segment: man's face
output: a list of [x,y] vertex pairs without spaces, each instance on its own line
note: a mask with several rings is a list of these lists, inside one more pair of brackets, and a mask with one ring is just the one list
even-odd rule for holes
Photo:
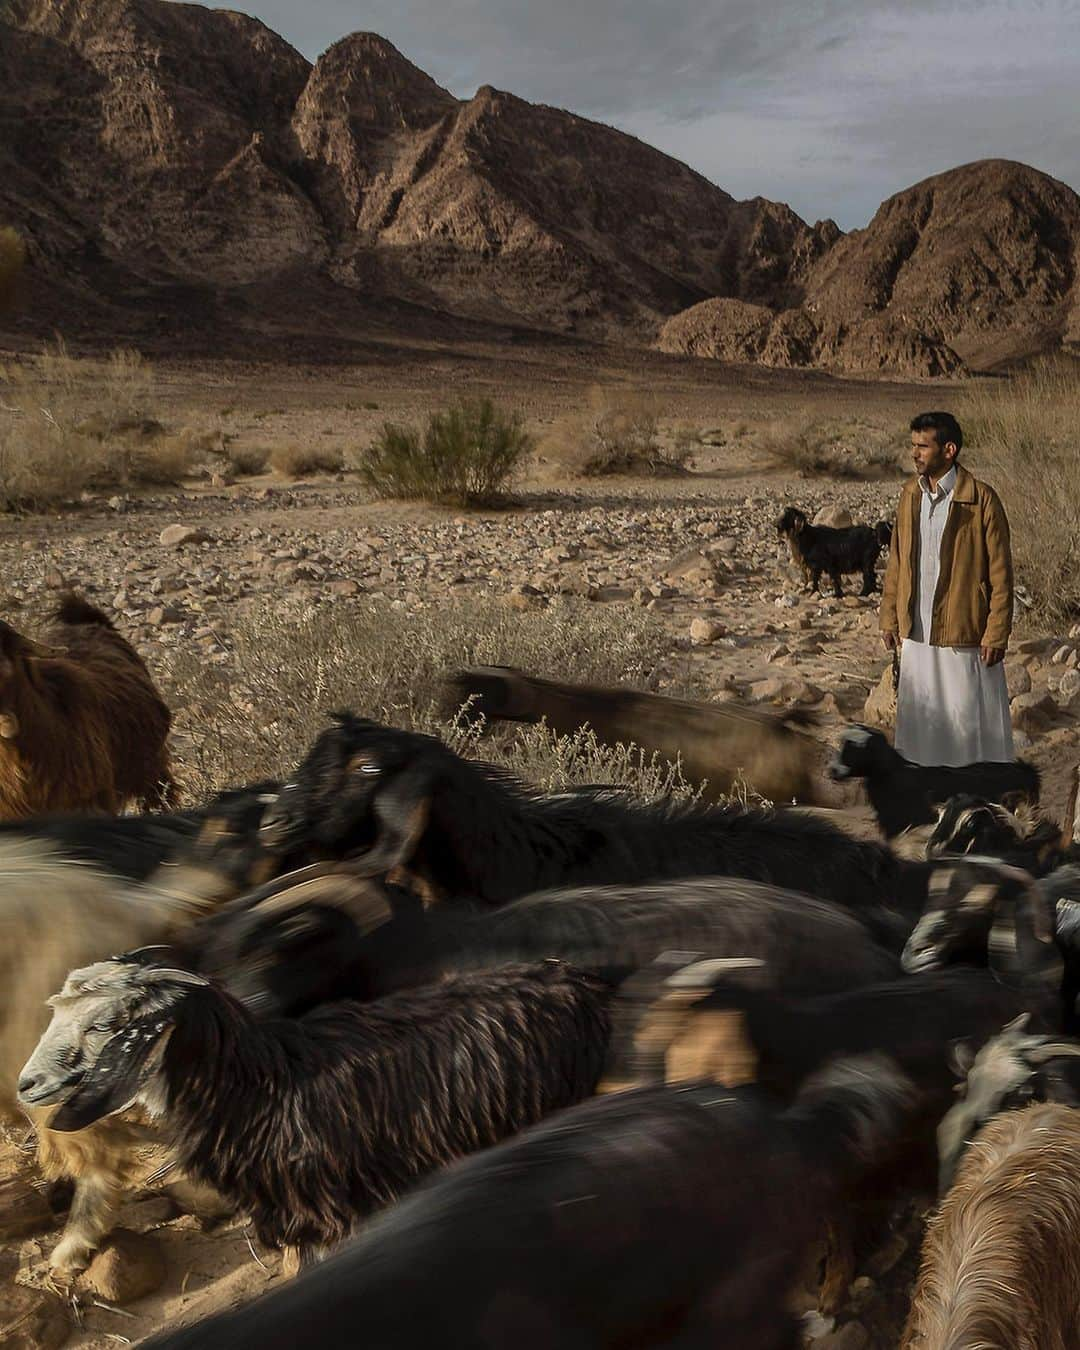
[[912,431],[911,436],[911,450],[916,473],[935,480],[947,472],[956,456],[957,451],[954,443],[948,441],[944,447],[938,444],[937,433],[931,429],[926,431]]

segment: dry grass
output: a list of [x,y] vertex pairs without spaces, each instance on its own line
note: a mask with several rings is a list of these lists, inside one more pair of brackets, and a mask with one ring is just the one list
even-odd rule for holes
[[173,484],[191,472],[199,452],[196,443],[183,433],[171,436],[151,414],[155,401],[153,369],[135,352],[116,351],[103,360],[75,359],[61,342],[46,349],[34,364],[0,368],[0,509],[44,509],[77,499],[85,491]]
[[0,231],[0,313],[14,305],[18,279],[26,262],[26,249],[24,241],[13,227],[2,227]]
[[1010,522],[1019,593],[1028,603],[1018,615],[1046,630],[1063,631],[1080,616],[1080,466],[1075,445],[1080,420],[1080,363],[1066,357],[1043,361],[1007,380],[971,384],[955,410],[965,433],[964,459],[999,490]]
[[430,417],[423,433],[414,427],[386,423],[372,445],[361,455],[357,466],[367,486],[379,497],[421,500],[450,505],[477,506],[494,505],[503,496],[533,444],[519,414],[506,414],[487,399],[461,403]]
[[576,475],[590,477],[617,474],[667,476],[685,473],[686,463],[703,441],[699,430],[683,424],[666,433],[661,426],[665,406],[656,396],[643,392],[594,385],[589,392],[587,410],[560,420],[545,437],[541,447],[544,453]]
[[[192,650],[176,650],[163,680],[176,716],[176,746],[185,790],[198,798],[225,786],[290,771],[325,724],[327,711],[345,706],[391,724],[435,732],[475,746],[475,736],[448,725],[441,681],[444,674],[472,664],[513,664],[535,674],[562,677],[570,670],[582,682],[624,683],[643,688],[670,648],[670,639],[659,619],[635,607],[595,606],[569,599],[539,611],[521,613],[492,598],[465,597],[416,609],[395,608],[388,600],[315,606],[303,601],[253,607],[232,632],[229,664],[213,667]],[[597,747],[587,735],[559,739],[542,727],[503,731],[478,752],[545,786],[565,786],[573,782],[620,782],[653,794],[663,792],[669,769],[644,761],[634,750]]]
[[236,476],[255,476],[264,472],[270,461],[272,452],[270,447],[258,445],[229,444],[224,448],[229,471]]
[[768,424],[760,438],[761,447],[775,463],[807,477],[823,476],[850,480],[873,481],[897,477],[900,472],[900,439],[897,431],[859,421],[836,422],[811,418],[803,414],[790,416]]
[[269,461],[275,472],[284,477],[294,479],[322,473],[330,474],[340,472],[344,466],[343,454],[338,448],[324,446],[285,444],[274,447],[269,456]]

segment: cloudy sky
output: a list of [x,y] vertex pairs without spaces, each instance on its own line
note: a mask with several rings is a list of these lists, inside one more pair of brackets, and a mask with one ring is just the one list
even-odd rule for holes
[[811,221],[831,214],[845,229],[865,224],[883,197],[936,172],[980,157],[1020,159],[1080,187],[1080,0],[366,0],[234,0],[231,5],[258,16],[312,59],[339,37],[361,28],[379,32],[458,97],[469,97],[485,83],[615,125],[682,159],[736,196],[762,195],[786,201]]

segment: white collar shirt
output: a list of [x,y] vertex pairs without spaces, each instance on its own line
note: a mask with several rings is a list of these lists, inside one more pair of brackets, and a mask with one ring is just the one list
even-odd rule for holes
[[919,554],[917,572],[917,593],[911,637],[918,642],[929,643],[932,627],[934,602],[940,573],[942,539],[957,478],[957,468],[953,465],[932,489],[926,476],[919,476],[920,505]]

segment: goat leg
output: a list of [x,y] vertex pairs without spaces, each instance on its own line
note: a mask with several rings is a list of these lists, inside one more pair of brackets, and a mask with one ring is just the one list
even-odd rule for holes
[[836,1316],[846,1301],[849,1288],[855,1277],[856,1267],[853,1226],[850,1220],[835,1216],[828,1221],[823,1275],[818,1302],[819,1311],[824,1316]]
[[122,1191],[115,1179],[102,1172],[94,1172],[78,1178],[69,1217],[62,1238],[49,1258],[49,1282],[62,1289],[72,1277],[86,1268],[112,1226]]
[[835,598],[839,599],[843,598],[843,591],[841,573],[837,571],[830,574],[833,585]]

